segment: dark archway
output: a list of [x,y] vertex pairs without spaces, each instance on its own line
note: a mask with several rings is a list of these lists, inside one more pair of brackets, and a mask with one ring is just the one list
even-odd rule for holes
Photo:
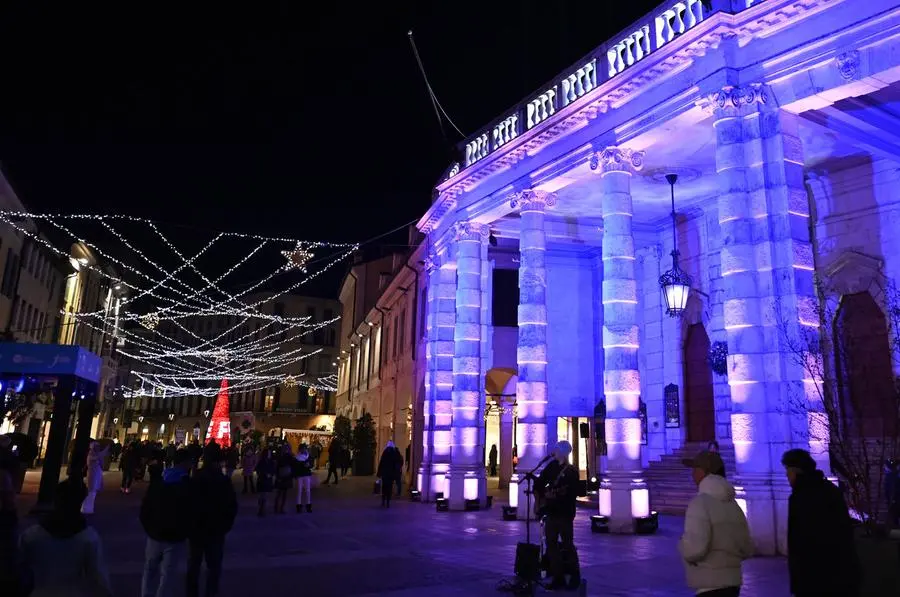
[[855,435],[870,438],[894,437],[898,415],[896,408],[894,380],[887,323],[884,313],[868,291],[842,296],[834,324],[836,371],[843,405],[842,422],[852,427]]
[[687,442],[708,442],[716,439],[715,428],[715,404],[713,386],[713,373],[708,361],[710,342],[702,322],[688,326],[684,348],[685,378],[685,412],[687,421]]

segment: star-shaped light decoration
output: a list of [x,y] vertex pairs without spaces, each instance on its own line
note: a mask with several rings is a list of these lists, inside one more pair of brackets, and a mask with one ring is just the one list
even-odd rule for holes
[[283,379],[283,383],[284,387],[289,388],[293,388],[298,385],[297,381],[294,376],[288,375]]
[[227,351],[223,350],[219,350],[214,353],[214,359],[217,364],[222,364],[226,363],[228,359],[228,355]]
[[294,249],[289,251],[282,251],[282,255],[288,260],[284,267],[287,270],[295,269],[303,273],[307,273],[307,264],[313,256],[312,252],[303,247],[302,243],[298,242]]
[[309,397],[315,397],[318,393],[316,388],[312,387],[309,387],[307,392]]
[[140,323],[146,328],[150,330],[154,330],[159,325],[160,321],[160,316],[156,313],[147,313],[140,318]]

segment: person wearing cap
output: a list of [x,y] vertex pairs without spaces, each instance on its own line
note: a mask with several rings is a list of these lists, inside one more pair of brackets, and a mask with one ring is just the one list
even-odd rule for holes
[[[553,460],[544,468],[535,484],[535,492],[547,502],[542,513],[546,516],[544,525],[548,558],[552,582],[549,588],[556,589],[567,588],[575,591],[581,584],[580,570],[577,553],[574,543],[574,528],[573,524],[576,513],[576,501],[578,493],[579,475],[577,469],[568,462],[573,447],[566,441],[560,441],[553,450]],[[567,571],[571,577],[567,583],[565,577]]]
[[791,593],[796,597],[851,597],[857,594],[860,582],[860,570],[855,548],[853,525],[846,503],[840,489],[827,479],[807,450],[793,449],[784,453],[781,461],[792,489],[788,509],[788,563]]
[[685,518],[684,532],[678,545],[678,549],[685,565],[687,584],[699,595],[706,597],[738,597],[742,583],[742,561],[753,556],[755,550],[745,515],[735,499],[735,489],[724,477],[717,473],[725,468],[722,459],[718,452],[702,451],[695,457],[683,462],[693,470],[693,480],[698,486],[698,494],[690,501]]

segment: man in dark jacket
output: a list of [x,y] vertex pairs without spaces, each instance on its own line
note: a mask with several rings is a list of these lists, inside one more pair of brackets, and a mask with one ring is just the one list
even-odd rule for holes
[[[567,461],[573,449],[568,441],[560,441],[553,452],[554,459],[544,468],[535,484],[534,490],[545,503],[544,507],[546,544],[552,579],[551,589],[565,588],[576,589],[581,585],[578,557],[574,544],[574,529],[573,524],[576,513],[576,502],[578,494],[579,477],[577,469]],[[570,580],[566,584],[565,573],[570,573]]]
[[855,547],[853,525],[841,491],[818,470],[810,453],[800,448],[786,451],[781,460],[793,490],[789,500],[788,523],[788,559],[791,593],[796,597],[852,597],[857,594],[860,581],[860,570]]
[[209,444],[203,454],[204,465],[191,480],[191,507],[193,519],[189,534],[189,557],[187,575],[187,597],[199,597],[199,585],[200,569],[204,559],[207,567],[206,588],[205,593],[206,597],[215,597],[218,593],[224,553],[225,536],[232,528],[238,509],[236,494],[231,482],[222,472],[223,455],[217,445]]
[[190,480],[191,458],[186,450],[178,450],[172,457],[173,467],[166,469],[160,479],[152,480],[141,506],[140,519],[147,536],[145,559],[142,586],[142,597],[166,597],[175,593],[179,563],[183,558],[191,523],[191,510],[187,505],[191,503],[191,493]]

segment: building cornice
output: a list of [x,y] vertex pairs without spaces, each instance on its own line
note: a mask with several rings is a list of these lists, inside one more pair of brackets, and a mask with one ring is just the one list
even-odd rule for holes
[[[735,39],[743,46],[753,38],[773,33],[844,0],[770,0],[752,5],[733,14],[723,11],[721,2],[715,3],[720,11],[708,16],[680,35],[667,41],[661,46],[635,60],[633,65],[616,73],[552,113],[531,128],[508,138],[464,168],[451,168],[448,174],[453,174],[437,186],[437,199],[416,225],[426,234],[440,227],[442,219],[456,207],[461,196],[471,191],[484,180],[508,169],[524,159],[580,129],[599,117],[626,104],[635,96],[686,69],[698,58],[717,48],[724,40]],[[518,126],[524,127],[528,125],[522,118],[525,108],[541,98],[540,94],[516,107]],[[599,47],[591,56],[599,64],[606,64],[598,60],[610,52],[610,46],[619,46],[621,42],[612,42]],[[650,22],[655,12],[634,26]],[[553,85],[553,89],[563,89],[563,79]]]

